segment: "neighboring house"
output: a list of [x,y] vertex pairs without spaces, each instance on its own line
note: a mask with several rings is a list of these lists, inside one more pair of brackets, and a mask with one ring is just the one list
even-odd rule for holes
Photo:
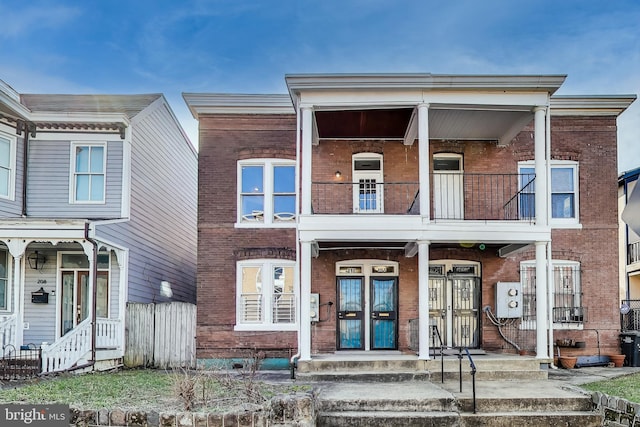
[[582,354],[613,351],[618,347],[618,219],[616,207],[617,117],[635,100],[635,96],[554,96],[566,78],[562,75],[303,74],[285,76],[288,95],[255,95],[190,93],[182,95],[199,124],[199,156],[198,359],[238,358],[254,349],[269,357],[285,359],[298,351],[302,362],[318,354],[345,351],[360,354],[389,351],[413,352],[425,360],[441,345],[504,352],[524,350],[543,360],[551,356],[556,338],[587,342]]
[[[62,95],[20,94],[0,80],[0,316],[0,335],[5,356],[22,346],[42,347],[44,371],[62,370],[93,361],[116,361],[124,355],[126,302],[195,301],[196,241],[197,153],[182,129],[163,95]],[[92,326],[95,322],[96,341],[92,340]]]
[[[640,175],[640,167],[618,175],[618,206],[620,217],[620,232],[619,237],[620,247],[620,275],[620,298],[623,315],[623,329],[640,330],[640,237],[633,228],[637,228],[637,223],[640,218],[640,193],[634,191]],[[637,201],[631,203],[632,199]],[[625,312],[626,307],[629,311]]]

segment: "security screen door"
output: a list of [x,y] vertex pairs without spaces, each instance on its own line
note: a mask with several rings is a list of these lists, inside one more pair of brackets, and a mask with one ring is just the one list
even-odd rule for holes
[[[429,316],[431,325],[436,326],[444,345],[450,347],[464,347],[475,348],[479,347],[480,278],[473,274],[467,274],[471,271],[468,266],[460,266],[460,271],[456,272],[456,266],[446,274],[444,266],[429,266]],[[440,346],[436,338],[436,342],[430,341],[430,345]],[[430,336],[433,340],[432,334],[436,332],[432,330]]]

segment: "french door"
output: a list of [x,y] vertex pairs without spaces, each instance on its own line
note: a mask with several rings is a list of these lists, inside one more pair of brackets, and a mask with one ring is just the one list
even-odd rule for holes
[[[60,314],[61,336],[65,334],[84,320],[89,316],[91,300],[89,298],[89,270],[74,270],[72,271],[62,271],[61,301]],[[108,317],[108,271],[98,271],[97,278],[96,313],[97,317]]]
[[337,346],[338,350],[382,350],[398,348],[398,284],[397,277],[369,277],[369,285],[365,288],[365,277],[337,277],[337,293],[338,299]]

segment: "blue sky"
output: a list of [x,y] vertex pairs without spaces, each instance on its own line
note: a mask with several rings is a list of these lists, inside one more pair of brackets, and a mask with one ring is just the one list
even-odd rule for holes
[[[483,0],[440,1],[424,0],[321,0],[152,0],[0,0],[0,78],[21,93],[164,93],[191,139],[197,143],[197,123],[191,117],[181,97],[181,92],[285,93],[284,74],[295,73],[425,72],[444,74],[565,74],[569,75],[559,94],[640,94],[640,2],[636,0]],[[640,100],[619,118],[619,172],[640,166]]]

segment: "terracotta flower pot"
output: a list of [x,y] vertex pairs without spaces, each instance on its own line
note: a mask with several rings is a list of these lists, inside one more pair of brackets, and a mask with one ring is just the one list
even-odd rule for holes
[[560,356],[559,359],[561,365],[566,369],[572,369],[574,368],[577,361],[577,357],[567,356]]
[[609,360],[613,363],[615,367],[621,367],[623,366],[626,355],[622,354],[617,354],[615,355],[609,355]]

